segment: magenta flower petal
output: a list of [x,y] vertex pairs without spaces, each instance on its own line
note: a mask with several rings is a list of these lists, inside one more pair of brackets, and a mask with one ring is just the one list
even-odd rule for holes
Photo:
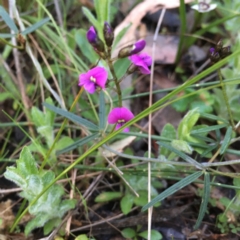
[[[124,125],[122,124],[117,124],[116,126],[116,130],[117,130]],[[127,128],[124,128],[123,132],[129,132],[130,128],[129,130],[129,127],[125,127]]]
[[138,67],[138,68],[142,74],[150,74],[150,71],[148,67],[152,64],[152,59],[148,54],[144,53],[140,53],[140,54],[137,55],[137,54],[130,56],[129,58],[134,65]]
[[93,94],[94,93],[96,89],[95,84],[91,82],[87,82],[84,86],[85,90],[91,94]]
[[134,119],[134,116],[132,112],[126,108],[122,107],[120,109],[120,119],[123,119],[127,122],[131,120],[133,117]]
[[148,67],[139,67],[140,72],[145,75],[147,75],[151,73],[151,72]]
[[[127,122],[133,118],[134,118],[134,116],[132,112],[126,108],[122,107],[118,107],[113,109],[112,110],[108,116],[108,123],[111,124],[117,124],[116,127],[116,129],[118,129],[124,125]],[[128,132],[129,130],[129,128],[125,128],[124,131],[124,132]]]
[[107,81],[108,73],[104,68],[98,67],[97,71],[95,68],[94,70],[92,74],[93,74],[96,79],[96,84],[102,88],[103,90],[105,87],[105,85]]
[[115,108],[109,113],[108,118],[108,123],[110,124],[114,124],[118,122],[118,121],[121,117],[119,113],[120,113],[121,109],[122,108]]
[[96,67],[92,69],[91,69],[86,73],[84,73],[80,74],[79,79],[79,86],[83,86],[85,90],[92,94],[93,93],[94,93],[97,87],[99,87],[103,89],[105,88],[105,85],[107,81],[108,74],[106,70],[104,68],[100,67]]

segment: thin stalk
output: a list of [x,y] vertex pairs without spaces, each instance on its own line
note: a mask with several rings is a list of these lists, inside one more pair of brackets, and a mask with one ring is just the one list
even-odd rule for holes
[[[154,67],[154,63],[156,48],[156,43],[158,35],[163,18],[165,14],[166,9],[164,8],[163,8],[159,17],[158,23],[156,28],[153,40],[152,52],[152,56],[153,62],[151,68],[150,84],[149,103],[149,107],[153,106],[152,105],[153,99],[153,93],[152,95],[153,87],[153,83]],[[151,139],[152,133],[151,135],[152,125],[152,112],[150,112],[149,115],[148,137],[148,158],[151,158]],[[148,202],[151,202],[151,163],[149,160],[148,165]],[[151,229],[152,217],[153,207],[150,207],[148,210],[148,240],[151,240]]]
[[178,63],[180,58],[181,54],[184,44],[185,38],[185,34],[187,30],[186,13],[185,4],[184,0],[180,0],[180,6],[179,11],[181,23],[180,32],[180,39],[178,47],[178,50],[176,58],[175,63]]
[[221,73],[221,71],[219,68],[217,71],[219,78],[222,90],[223,95],[227,109],[231,125],[235,131],[235,126],[231,110],[228,99],[226,89],[224,84],[223,81]]
[[107,62],[111,73],[113,77],[114,83],[115,81],[116,90],[118,97],[118,104],[120,108],[122,105],[122,95],[121,91],[120,82],[118,80],[114,69],[112,60],[110,58],[111,54],[110,56],[110,52],[107,57]]

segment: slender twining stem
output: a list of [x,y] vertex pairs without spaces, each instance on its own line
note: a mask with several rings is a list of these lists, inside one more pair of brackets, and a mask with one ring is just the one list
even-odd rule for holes
[[[57,134],[51,147],[47,153],[45,157],[43,163],[42,161],[41,167],[40,169],[42,170],[47,162],[49,157],[51,154],[54,148],[56,143],[60,137],[62,132],[65,128],[66,124],[67,124],[68,120],[65,118]],[[77,96],[75,97],[74,101],[71,106],[69,111],[71,112],[75,106],[84,89],[82,86],[79,91]]]
[[235,128],[234,122],[231,110],[228,99],[226,89],[224,84],[223,81],[221,73],[221,70],[219,69],[217,70],[220,81],[221,86],[223,95],[227,109],[231,125],[233,128],[234,130]]
[[111,50],[109,47],[107,57],[107,62],[111,73],[113,78],[114,83],[115,81],[116,90],[118,97],[118,104],[120,108],[122,105],[122,95],[119,81],[118,81],[113,65],[113,61],[111,59]]

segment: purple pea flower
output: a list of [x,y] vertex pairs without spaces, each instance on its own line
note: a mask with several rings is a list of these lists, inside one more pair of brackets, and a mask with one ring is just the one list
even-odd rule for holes
[[131,55],[136,54],[143,50],[146,44],[146,41],[144,40],[140,40],[136,42],[133,46],[133,48],[131,52]]
[[86,35],[87,37],[88,42],[91,44],[92,44],[96,43],[97,39],[97,34],[93,26],[91,26]]
[[[108,123],[111,124],[117,124],[116,126],[116,130],[123,126],[126,122],[130,121],[134,116],[132,112],[126,108],[124,107],[118,107],[113,109],[112,110],[108,116]],[[122,131],[125,132],[129,132],[129,128],[126,128]]]
[[134,54],[136,54],[143,50],[146,44],[146,41],[144,40],[140,40],[135,43],[136,44],[129,45],[123,48],[119,51],[118,56],[120,58],[122,58],[130,56]]
[[91,94],[93,94],[97,88],[99,88],[104,89],[107,80],[108,74],[106,70],[104,68],[100,67],[95,67],[91,69],[88,72],[80,74],[79,79],[79,86],[83,86],[85,90]]
[[88,41],[94,48],[96,50],[100,52],[104,52],[104,45],[102,41],[100,40],[94,27],[92,25],[89,30],[87,32],[86,36]]
[[141,53],[137,55],[138,54],[136,54],[129,57],[129,58],[134,65],[139,69],[142,74],[150,74],[150,71],[148,67],[152,64],[152,58],[146,53]]

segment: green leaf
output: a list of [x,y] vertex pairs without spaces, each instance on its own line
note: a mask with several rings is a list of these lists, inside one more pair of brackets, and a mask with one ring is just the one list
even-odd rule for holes
[[206,133],[210,133],[208,132],[223,128],[227,126],[227,124],[222,124],[218,125],[215,125],[213,126],[200,128],[195,130],[195,129],[191,131],[191,134],[195,134]]
[[225,119],[218,116],[206,113],[201,112],[201,114],[200,114],[202,118],[206,118],[210,120],[218,121],[219,122],[223,122],[227,124],[228,124],[228,121]]
[[130,237],[130,239],[136,236],[136,233],[134,229],[130,228],[126,228],[122,230],[121,233],[123,237],[129,239]]
[[131,210],[133,205],[134,199],[135,197],[131,194],[129,193],[127,194],[122,198],[120,202],[121,210],[126,216]]
[[122,193],[120,192],[104,192],[100,194],[95,198],[95,202],[105,202],[120,198],[122,195]]
[[204,112],[211,113],[213,110],[212,106],[211,106],[200,100],[199,101],[195,101],[190,103],[190,109],[193,109],[198,108],[199,112],[199,113]]
[[96,62],[99,57],[96,52],[95,52],[93,48],[89,43],[86,37],[86,31],[82,29],[80,29],[75,32],[75,40],[81,51],[84,56],[88,59],[90,63],[92,63]]
[[37,132],[43,137],[45,138],[46,142],[48,147],[50,148],[54,141],[54,137],[53,128],[51,126],[47,126],[45,125],[37,128]]
[[77,240],[89,240],[89,239],[86,234],[82,234],[78,236],[74,239]]
[[57,150],[61,150],[66,148],[73,144],[74,144],[74,142],[72,138],[65,136],[61,138],[56,144],[54,149]]
[[45,116],[43,112],[38,109],[38,108],[33,106],[31,110],[31,112],[32,120],[37,127],[45,126]]
[[0,15],[4,21],[8,26],[8,27],[16,33],[18,33],[18,29],[13,20],[2,6],[0,6]]
[[[48,125],[53,127],[54,122],[56,114],[54,113],[56,112],[50,111],[50,110],[46,108],[45,121],[45,125]],[[49,96],[46,100],[46,104],[47,103],[53,106],[54,104],[53,105],[53,101]]]
[[9,180],[14,182],[16,184],[21,187],[25,187],[27,183],[25,179],[21,174],[19,170],[18,170],[14,167],[7,167],[7,169],[4,174],[4,177]]
[[198,217],[197,221],[194,227],[195,230],[199,228],[200,225],[207,210],[207,207],[210,195],[210,176],[208,172],[205,172],[204,181],[204,190],[202,198],[202,200]]
[[189,111],[184,117],[180,123],[178,127],[178,136],[180,140],[185,140],[185,138],[187,138],[191,130],[198,120],[200,115],[200,114],[197,109],[192,109],[194,110]]
[[41,213],[37,215],[37,216],[27,223],[27,225],[26,225],[24,233],[27,235],[34,229],[40,227],[44,226],[45,224],[49,219],[48,220],[49,216],[48,215],[44,213]]
[[76,149],[76,148],[85,144],[91,141],[97,137],[98,135],[98,133],[94,133],[94,134],[88,136],[78,140],[79,141],[76,141],[72,144],[66,147],[65,148],[58,151],[57,150],[57,155],[59,155],[70,151]]
[[105,100],[103,91],[101,91],[99,95],[99,128],[103,130],[104,130],[104,129],[106,125],[106,115]]
[[170,187],[153,199],[152,200],[152,201],[145,205],[141,210],[142,211],[144,211],[151,207],[156,203],[163,200],[164,199],[173,194],[184,187],[188,185],[200,177],[203,173],[202,171],[198,171],[200,172],[196,172],[186,177]]
[[178,150],[182,151],[188,154],[192,154],[193,149],[192,148],[186,141],[180,140],[175,139],[175,141],[174,139],[171,143],[172,147],[173,147]]
[[99,31],[100,28],[101,30],[101,25],[91,12],[86,7],[82,7],[82,10],[84,14],[95,28]]
[[130,65],[130,60],[127,58],[121,58],[123,59],[119,59],[114,63],[114,67],[117,78],[120,79],[122,77],[123,77],[127,70]]
[[232,128],[233,127],[229,126],[226,133],[221,146],[220,150],[220,154],[224,154],[229,145],[231,141],[232,135]]
[[[163,128],[161,132],[161,137],[168,138],[166,139],[172,140],[176,139],[176,131],[173,125],[168,123],[163,127]],[[160,150],[160,155],[164,155],[162,156],[168,157],[169,153],[170,154],[172,153],[167,149],[163,147],[161,147]]]
[[[155,230],[151,230],[151,240],[161,240],[162,238],[162,236],[159,232]],[[139,233],[138,236],[145,238],[143,239],[148,239],[148,232],[146,229],[146,231]]]
[[36,30],[42,26],[50,20],[50,18],[46,17],[48,18],[45,18],[38,22],[25,29],[22,33],[22,35],[26,35]]
[[35,160],[32,155],[28,147],[26,145],[22,150],[20,155],[20,159],[17,162],[17,168],[21,173],[22,175],[26,177],[31,174],[37,174],[38,172],[38,171]]
[[94,3],[97,15],[97,18],[100,23],[100,24],[102,27],[105,21],[110,22],[110,6],[111,0],[94,0]]
[[88,127],[89,129],[98,130],[98,126],[97,126],[91,122],[72,113],[62,109],[58,108],[47,103],[43,103],[44,106],[56,113],[64,117],[65,117],[70,120],[84,126]]
[[44,225],[43,233],[44,231],[44,235],[46,235],[50,233],[53,229],[54,227],[59,225],[60,224],[62,220],[59,218],[55,218],[50,220]]
[[117,45],[128,30],[132,24],[133,23],[129,23],[127,26],[122,29],[114,39],[112,47],[113,51],[115,49]]

